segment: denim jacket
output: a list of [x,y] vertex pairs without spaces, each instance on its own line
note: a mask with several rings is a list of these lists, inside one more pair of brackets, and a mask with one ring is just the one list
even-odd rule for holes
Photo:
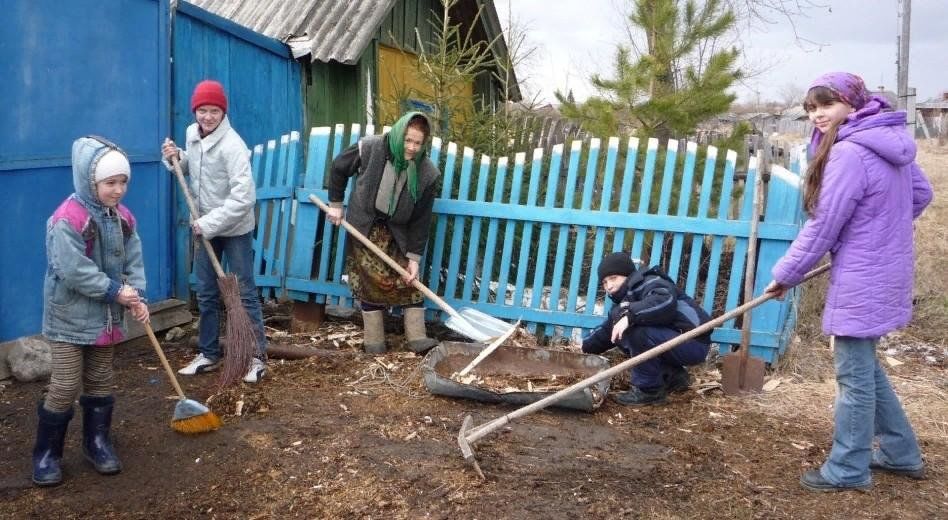
[[56,210],[47,222],[46,246],[48,263],[44,283],[43,335],[49,340],[88,345],[111,345],[121,341],[128,335],[124,322],[124,307],[114,300],[122,284],[127,283],[144,295],[145,281],[141,242],[136,230],[136,221],[131,212],[121,204],[115,208],[105,207],[97,198],[92,173],[98,160],[110,149],[119,149],[101,138],[84,137],[74,141],[72,149],[72,166],[75,191]]

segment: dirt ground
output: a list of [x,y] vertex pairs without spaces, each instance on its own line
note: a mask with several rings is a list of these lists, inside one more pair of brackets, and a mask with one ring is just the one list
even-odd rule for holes
[[[515,408],[429,395],[422,384],[418,357],[401,349],[376,358],[358,352],[358,335],[347,331],[348,323],[334,321],[320,337],[278,334],[273,340],[309,344],[335,352],[299,361],[272,360],[270,376],[261,384],[214,397],[210,404],[226,420],[221,430],[192,438],[175,433],[168,425],[174,405],[170,389],[149,346],[140,342],[120,349],[116,361],[117,408],[113,433],[125,468],[119,476],[101,477],[80,457],[78,420],[69,431],[64,462],[65,484],[53,489],[31,487],[29,453],[35,429],[35,403],[43,388],[41,383],[9,385],[0,396],[0,450],[4,463],[0,472],[1,518],[580,518],[934,518],[948,510],[948,448],[947,423],[932,424],[907,405],[919,431],[931,478],[921,482],[877,474],[871,493],[849,492],[830,496],[803,491],[796,482],[800,473],[824,460],[831,435],[832,381],[786,381],[760,398],[727,398],[714,389],[675,396],[667,406],[631,410],[608,399],[595,414],[554,410],[530,415],[475,444],[477,458],[488,479],[483,482],[463,460],[455,438],[464,416],[472,414],[476,426]],[[920,380],[942,381],[939,421],[945,419],[945,369],[905,355],[891,372],[897,384]],[[188,397],[203,400],[215,392],[215,375],[182,379]],[[173,365],[182,365],[191,354],[185,342],[165,344]],[[701,382],[714,380],[713,364],[695,372]],[[819,413],[799,416],[787,398]],[[348,341],[324,339],[331,334],[348,335]],[[233,415],[237,400],[243,401],[242,416]],[[899,389],[906,402],[916,397]]]
[[[272,328],[272,343],[303,344],[327,350],[321,356],[297,361],[271,360],[269,375],[260,385],[213,397],[210,404],[225,420],[221,430],[192,438],[174,432],[168,425],[174,406],[172,391],[148,343],[138,342],[119,348],[116,361],[114,437],[125,468],[119,476],[101,477],[81,458],[79,420],[72,421],[64,459],[65,483],[57,488],[41,489],[31,486],[29,457],[35,430],[35,407],[44,383],[16,384],[0,388],[0,518],[445,518],[486,519],[611,518],[687,519],[698,518],[876,518],[881,519],[948,518],[948,380],[945,341],[920,340],[908,334],[891,338],[879,351],[921,441],[930,477],[923,482],[876,473],[871,491],[823,494],[804,491],[798,484],[799,474],[822,463],[830,446],[834,389],[829,351],[820,343],[796,342],[786,363],[768,376],[774,389],[755,397],[725,397],[713,385],[718,376],[713,361],[693,372],[698,384],[661,407],[630,409],[608,399],[596,413],[547,410],[526,417],[479,441],[474,448],[487,480],[481,480],[461,456],[456,437],[462,421],[469,413],[477,426],[516,408],[436,396],[426,392],[419,368],[420,358],[406,351],[394,321],[389,339],[395,349],[379,358],[360,353],[358,326],[334,319],[314,334],[294,335]],[[203,401],[215,393],[215,375],[181,378],[187,396]],[[193,353],[186,340],[163,343],[174,367],[183,365]],[[625,382],[616,380],[612,391],[623,390]],[[240,400],[241,416],[233,415]]]

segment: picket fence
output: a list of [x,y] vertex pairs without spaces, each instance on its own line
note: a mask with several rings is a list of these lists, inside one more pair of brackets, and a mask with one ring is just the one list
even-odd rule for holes
[[[433,230],[423,262],[422,280],[454,307],[471,307],[507,320],[522,320],[533,332],[556,338],[575,338],[598,325],[611,303],[604,297],[594,268],[605,253],[626,249],[647,265],[660,265],[713,315],[741,303],[753,192],[734,182],[737,153],[708,147],[699,157],[697,144],[669,140],[662,150],[657,139],[628,139],[621,148],[618,137],[606,140],[591,139],[553,146],[549,155],[536,148],[528,162],[525,152],[502,158],[476,157],[475,151],[433,138],[430,158],[442,169],[441,196],[435,201]],[[312,193],[327,201],[328,168],[333,157],[375,128],[339,125],[311,129],[303,171],[300,136],[295,132],[254,148],[252,166],[258,188],[258,224],[254,242],[256,279],[264,297],[290,296],[293,300],[353,306],[352,296],[343,278],[346,231],[330,224],[308,198]],[[801,221],[799,176],[775,166],[767,183],[765,215],[760,224],[755,296],[771,281],[770,269],[799,231]],[[751,353],[773,363],[784,350],[794,323],[795,293],[785,300],[763,305],[752,314]],[[741,340],[734,319],[714,331],[712,338],[724,353]],[[755,158],[748,162],[745,185],[752,186],[758,169]],[[428,301],[429,319],[441,318],[441,311]],[[656,166],[665,155],[659,179]]]

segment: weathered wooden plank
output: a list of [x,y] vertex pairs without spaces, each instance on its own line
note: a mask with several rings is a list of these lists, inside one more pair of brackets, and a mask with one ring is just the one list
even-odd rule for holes
[[[646,157],[639,197],[638,214],[648,214],[654,177],[655,168],[658,146],[658,140],[650,137],[647,143]],[[641,226],[633,233],[632,258],[642,258],[642,252],[644,244],[644,231],[641,229],[645,226]]]
[[[658,207],[655,215],[667,215],[669,210],[671,194],[675,172],[677,157],[678,141],[674,139],[669,139],[667,143],[666,154]],[[664,240],[664,232],[660,231],[656,231],[653,235],[650,256],[649,265],[658,265],[662,259]]]
[[[716,290],[724,238],[727,234],[710,231],[709,234],[717,235],[712,240],[708,271],[703,302],[703,306],[708,312],[712,312]],[[731,196],[733,184],[733,177],[737,156],[735,152],[728,150],[725,157],[723,178],[717,213],[717,223],[724,223],[729,219]]]
[[[527,266],[531,263],[532,237],[534,226],[531,222],[524,222],[520,233],[521,245],[517,265],[517,271],[513,302],[514,306],[522,306],[526,305],[523,299],[526,283]],[[528,210],[536,212],[537,199],[542,170],[543,149],[535,148],[533,154],[530,171],[530,177],[528,185],[528,191],[525,206]],[[534,292],[539,288],[533,287]],[[542,285],[539,290],[542,291]]]
[[[462,244],[465,237],[466,217],[462,215],[458,215],[453,218],[453,224],[451,234],[451,245],[448,260],[448,267],[445,285],[444,296],[455,297],[458,279],[461,270],[460,263],[463,252]],[[462,154],[462,163],[459,178],[457,200],[466,201],[469,197],[471,172],[473,167],[474,155],[473,149],[465,147]]]
[[[584,313],[592,315],[595,310],[595,298],[597,290],[597,274],[592,267],[598,259],[590,258],[591,265],[589,269],[583,269],[582,266],[586,256],[586,242],[588,227],[582,225],[577,232],[576,246],[579,252],[580,268],[574,272],[574,280],[578,282],[585,278],[587,288]],[[589,152],[586,167],[581,206],[581,210],[591,210],[595,190],[599,152],[601,144],[600,139],[595,138],[590,140]],[[577,256],[574,255],[574,268],[575,270]]]
[[[481,272],[481,289],[478,296],[478,303],[485,303],[489,302],[490,287],[493,280],[493,266],[496,255],[496,241],[500,218],[488,218],[488,230],[485,245],[485,251],[484,260]],[[500,204],[503,200],[506,177],[508,157],[500,157],[497,162],[496,171],[492,195],[492,204]],[[498,287],[497,294],[500,294]]]
[[[516,224],[516,220],[508,219],[505,224],[505,229],[500,264],[500,272],[498,276],[497,294],[499,303],[506,304],[507,292],[507,286],[509,278],[512,256],[512,251],[514,240],[514,233]],[[523,174],[525,159],[525,153],[517,153],[515,156],[510,195],[508,201],[509,204],[519,204],[520,200],[520,195],[523,179]],[[516,305],[516,301],[512,304]]]
[[[630,137],[628,141],[626,152],[626,161],[619,196],[617,210],[620,213],[626,213],[630,209],[632,198],[632,192],[635,176],[639,142],[638,138]],[[612,251],[618,251],[625,250],[625,229],[620,228],[615,231]]]
[[[687,142],[686,156],[683,173],[679,190],[679,196],[676,215],[680,217],[686,217],[688,214],[692,194],[693,180],[697,150],[697,144],[693,142]],[[684,237],[684,233],[675,233],[673,236],[672,247],[669,259],[669,265],[668,274],[673,280],[677,280],[678,276]]]
[[[707,217],[709,209],[717,156],[717,148],[708,145],[705,158],[705,167],[700,190],[698,208],[695,217],[700,218]],[[684,291],[695,298],[700,266],[701,255],[705,238],[703,233],[693,233],[692,242],[687,278]]]
[[[462,299],[466,301],[473,301],[473,289],[478,271],[478,256],[483,218],[473,217],[471,224],[471,231],[468,237],[468,252],[466,261],[465,278]],[[490,157],[482,154],[478,176],[474,201],[482,203],[486,201],[487,185],[490,171]],[[482,291],[487,289],[481,285]],[[482,277],[481,282],[487,283]],[[484,257],[488,256],[486,249]]]
[[[431,271],[428,287],[435,293],[439,293],[440,283],[440,269],[442,265],[442,258],[448,218],[445,214],[437,214],[436,219],[436,226],[434,246],[432,250]],[[442,186],[441,199],[446,200],[451,198],[454,179],[454,170],[456,161],[457,149],[457,145],[452,142],[448,146],[445,158],[446,162],[442,176]]]

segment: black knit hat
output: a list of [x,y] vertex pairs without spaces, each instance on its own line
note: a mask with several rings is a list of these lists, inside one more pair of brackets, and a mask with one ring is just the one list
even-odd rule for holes
[[627,276],[636,270],[636,268],[630,254],[626,252],[615,252],[605,256],[598,266],[598,276],[600,281],[608,276],[615,275]]

